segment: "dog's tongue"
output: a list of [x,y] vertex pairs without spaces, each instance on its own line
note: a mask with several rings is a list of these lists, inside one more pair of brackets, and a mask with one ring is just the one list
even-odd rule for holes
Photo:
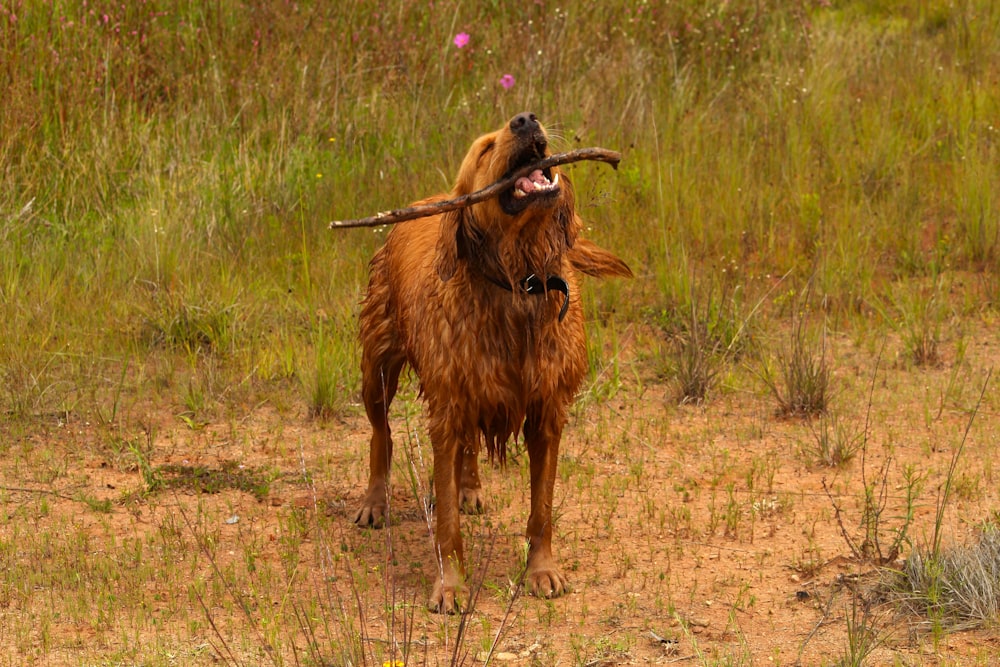
[[550,181],[545,176],[541,169],[537,169],[528,176],[519,178],[514,186],[523,192],[530,192],[535,190],[539,186],[549,185]]

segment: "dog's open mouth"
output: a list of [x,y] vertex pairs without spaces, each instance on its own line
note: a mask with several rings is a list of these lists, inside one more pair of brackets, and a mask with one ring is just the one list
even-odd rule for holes
[[[536,169],[529,174],[518,179],[512,189],[501,194],[499,200],[502,210],[509,215],[515,215],[536,202],[543,202],[548,203],[558,195],[560,190],[559,174],[550,169]],[[545,157],[546,142],[542,141],[536,143],[525,150],[512,162],[509,173],[527,166]]]
[[513,191],[513,198],[518,199],[527,197],[533,194],[543,193],[558,189],[559,185],[559,178],[557,173],[551,179],[545,172],[550,170],[535,169],[529,176],[523,177],[517,180]]

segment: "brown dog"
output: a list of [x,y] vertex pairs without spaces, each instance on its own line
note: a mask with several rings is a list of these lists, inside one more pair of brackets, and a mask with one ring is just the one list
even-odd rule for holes
[[[465,602],[459,510],[479,511],[482,507],[477,455],[484,440],[490,454],[503,460],[507,441],[522,430],[530,462],[531,508],[527,526],[528,551],[526,585],[533,594],[554,597],[563,594],[567,584],[551,553],[553,492],[559,443],[568,410],[587,367],[584,321],[575,271],[597,276],[631,276],[631,270],[617,257],[578,236],[581,228],[569,182],[556,167],[519,179],[513,189],[474,206],[396,226],[371,262],[369,287],[361,312],[363,399],[372,428],[369,487],[354,521],[360,525],[381,525],[385,519],[388,473],[393,449],[387,415],[403,365],[408,363],[416,372],[428,409],[436,498],[436,540],[440,569],[429,607],[450,614]],[[460,196],[488,186],[513,171],[549,155],[547,135],[533,113],[520,113],[498,130],[477,138],[464,158],[452,196]]]

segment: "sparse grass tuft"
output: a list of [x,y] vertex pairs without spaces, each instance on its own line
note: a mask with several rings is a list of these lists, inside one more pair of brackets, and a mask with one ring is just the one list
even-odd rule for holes
[[[330,324],[320,321],[315,334],[313,350],[314,356],[312,366],[303,371],[309,396],[309,413],[311,417],[324,420],[343,415],[351,399],[351,385],[357,373],[357,356],[354,346],[348,344],[337,335],[329,330]],[[343,326],[349,326],[346,321]]]
[[895,599],[906,612],[927,620],[922,623],[930,626],[933,631],[956,631],[978,627],[1000,620],[1000,528],[987,525],[973,544],[943,549],[936,553],[928,549],[915,549],[907,558],[901,570],[889,580],[888,585],[895,594]]
[[928,288],[918,285],[905,285],[903,294],[895,299],[895,308],[899,314],[899,322],[897,326],[907,354],[911,362],[918,367],[936,367],[941,365],[942,361],[940,346],[942,325],[945,315],[945,301],[947,289],[941,277],[936,277]]
[[671,337],[669,369],[676,384],[677,401],[682,404],[703,402],[715,386],[719,375],[729,363],[740,358],[752,341],[750,324],[756,309],[747,313],[742,312],[742,298],[744,290],[740,285],[732,286],[725,279],[717,292],[712,286],[699,291],[693,288],[688,295],[675,324],[666,314],[661,317],[663,326]]
[[762,376],[766,385],[778,403],[779,414],[792,417],[813,417],[827,410],[830,393],[830,370],[826,356],[825,329],[816,340],[809,335],[800,317],[793,325],[792,333],[784,346],[777,353],[777,362],[780,379],[776,379],[770,366],[765,366]]
[[208,302],[203,305],[196,305],[177,296],[172,296],[157,304],[155,311],[146,317],[152,341],[161,343],[189,354],[196,354],[200,352],[216,352],[223,353],[231,351],[234,343],[236,319],[234,314],[238,304],[220,304]]
[[719,342],[709,343],[711,336],[707,323],[695,317],[692,312],[691,322],[685,331],[678,336],[674,357],[678,399],[680,403],[700,403],[706,399],[710,390],[714,386],[722,361],[718,356]]
[[804,446],[805,452],[815,464],[832,468],[837,468],[847,465],[855,456],[864,444],[865,433],[846,422],[833,411],[826,411],[820,415],[818,419],[809,424],[812,437],[811,443]]
[[850,610],[845,616],[847,636],[847,645],[842,656],[836,664],[840,667],[863,667],[870,664],[870,655],[886,641],[882,630],[884,621],[875,611],[871,603],[859,595],[851,595]]

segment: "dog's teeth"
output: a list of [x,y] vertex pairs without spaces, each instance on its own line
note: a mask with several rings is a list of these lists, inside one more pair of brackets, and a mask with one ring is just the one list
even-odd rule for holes
[[519,178],[516,183],[512,191],[513,196],[518,199],[526,197],[533,193],[548,192],[557,189],[559,180],[557,174],[551,182],[541,170],[536,170],[528,176]]

